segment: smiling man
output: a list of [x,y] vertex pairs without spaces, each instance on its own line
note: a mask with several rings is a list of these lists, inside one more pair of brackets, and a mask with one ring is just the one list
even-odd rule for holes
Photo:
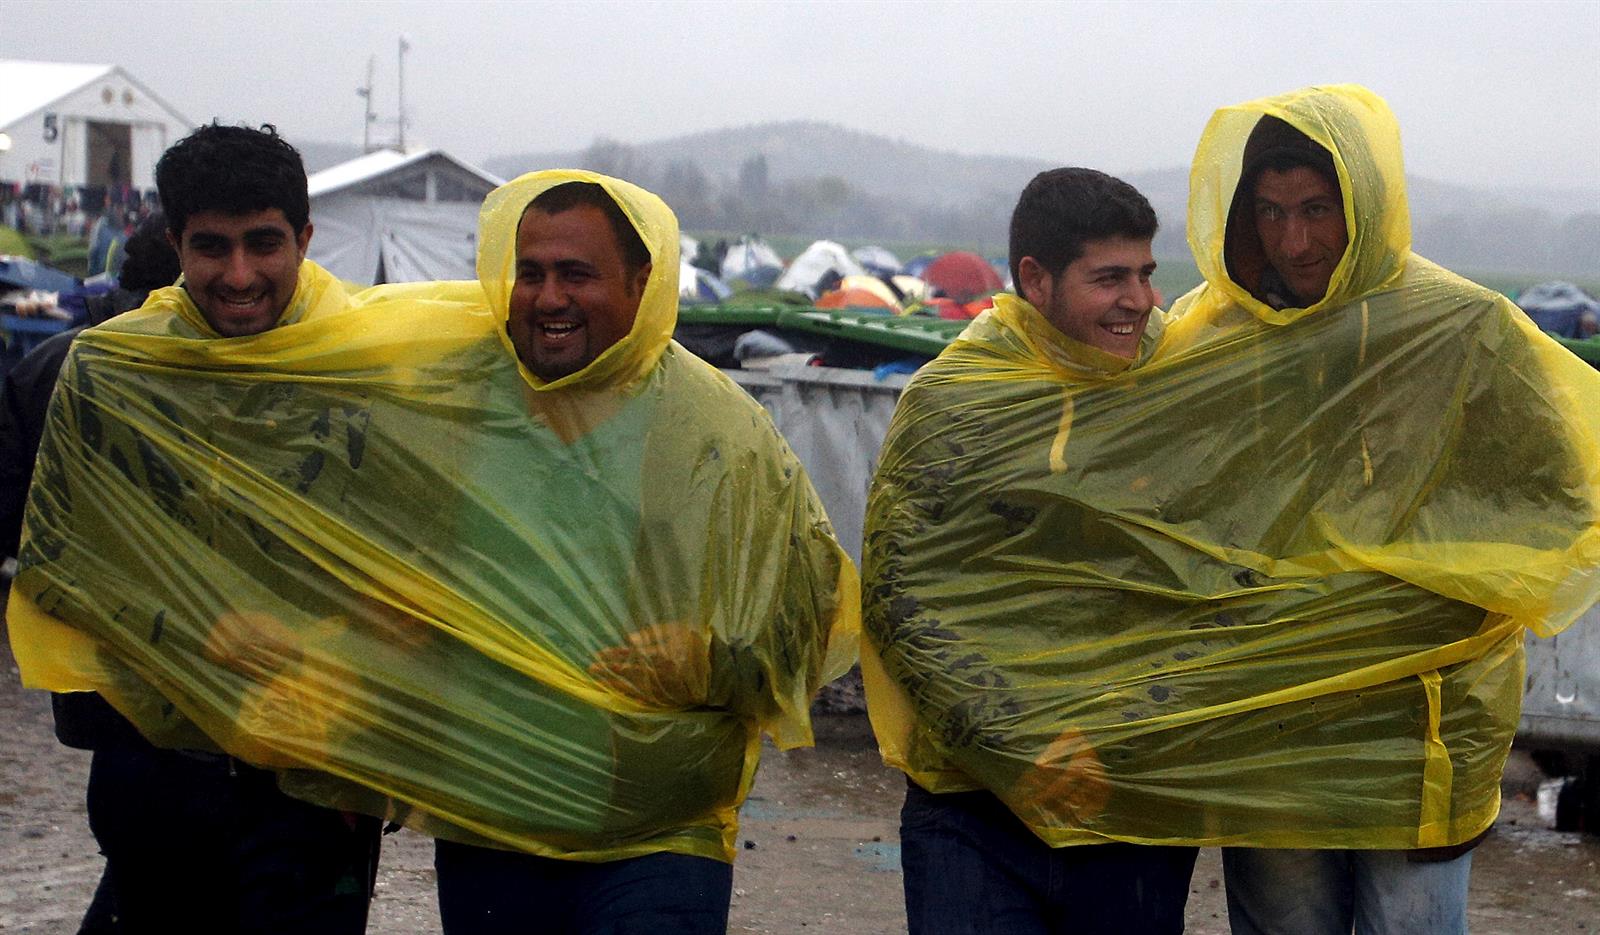
[[[1152,242],[1158,221],[1146,198],[1126,183],[1094,170],[1064,167],[1039,174],[1022,192],[1009,229],[1011,265],[1019,296],[1005,295],[905,389],[895,414],[869,500],[866,535],[863,667],[872,721],[886,759],[909,777],[901,830],[907,914],[911,935],[974,935],[979,932],[1179,932],[1196,849],[1116,843],[1065,847],[1041,833],[1043,826],[1092,824],[1108,802],[1107,767],[1070,708],[1071,682],[1052,683],[1038,675],[1039,662],[1075,644],[1092,645],[1109,635],[1058,625],[1073,603],[1062,598],[1040,550],[1065,551],[1079,567],[1095,562],[1104,536],[1075,512],[1049,509],[1049,490],[1071,502],[1108,483],[1081,460],[1074,442],[1119,434],[1128,417],[1119,411],[1155,341]],[[987,574],[1004,567],[1015,580],[996,587]],[[1112,618],[1110,636],[1136,623]]]
[[521,361],[538,378],[550,383],[578,372],[627,335],[633,326],[641,297],[652,268],[648,250],[620,208],[597,185],[570,183],[552,188],[533,199],[517,226],[515,280],[509,301],[508,333]]
[[[282,793],[272,773],[220,752],[171,701],[162,701],[159,717],[130,703],[129,678],[104,695],[113,704],[75,744],[93,749],[88,790],[88,821],[109,865],[121,932],[231,931],[242,932],[358,933],[364,930],[378,848],[379,821],[301,802]],[[178,253],[182,284],[154,291],[144,306],[117,319],[132,332],[146,326],[176,344],[250,340],[285,323],[346,311],[345,291],[325,272],[303,261],[312,233],[305,173],[299,154],[269,126],[258,129],[213,125],[201,127],[163,153],[155,172],[167,219],[166,237]],[[89,450],[73,459],[84,470],[114,462],[125,475],[152,477],[162,511],[194,524],[187,507],[196,497],[192,485],[179,483],[168,453],[143,443],[136,458],[109,436],[93,405],[67,403],[56,393],[56,409],[73,408],[83,416],[76,439],[45,436],[51,467],[36,473],[29,524],[36,533],[45,520],[75,507],[100,514],[137,535],[150,535],[130,501],[95,497],[61,478],[60,452],[80,443]],[[69,352],[61,382],[85,391],[87,399],[109,370],[79,340]],[[112,569],[131,552],[109,544],[71,562],[76,575],[126,585],[127,573]],[[218,576],[221,563],[202,547],[162,559],[166,578]],[[175,422],[182,421],[154,382],[143,382],[137,398],[154,401]],[[37,534],[18,553],[24,565],[37,562],[54,547]],[[190,623],[203,633],[215,624],[212,617],[191,613]],[[65,493],[52,507],[39,507],[45,487]],[[229,539],[229,530],[209,527],[208,546]],[[176,620],[147,637],[156,643],[176,629]],[[179,651],[192,658],[206,651],[198,644]]]

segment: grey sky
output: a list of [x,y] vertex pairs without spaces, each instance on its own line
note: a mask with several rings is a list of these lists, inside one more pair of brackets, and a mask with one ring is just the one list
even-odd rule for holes
[[414,136],[473,161],[508,153],[582,148],[598,135],[638,143],[699,130],[785,119],[818,119],[958,152],[1021,155],[1124,171],[1186,165],[1205,120],[1216,107],[1312,83],[1358,82],[1384,95],[1399,116],[1411,172],[1474,185],[1600,186],[1600,2],[1146,3],[901,2],[427,2],[265,3],[0,0],[0,58],[119,63],[192,120],[271,121],[296,139],[360,142],[362,110],[355,89],[376,54],[379,116],[395,114],[396,37],[412,38],[405,81]]

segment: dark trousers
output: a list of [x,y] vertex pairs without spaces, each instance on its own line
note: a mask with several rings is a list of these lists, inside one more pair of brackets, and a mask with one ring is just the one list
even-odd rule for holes
[[156,749],[150,745],[130,744],[96,750],[91,763],[88,799],[90,826],[107,860],[121,933],[228,932],[255,935],[356,935],[363,933],[376,869],[381,824],[377,819],[351,816],[289,798],[277,788],[273,774],[220,757]]
[[445,935],[524,935],[531,932],[570,935],[724,935],[727,929],[733,866],[713,859],[666,853],[601,863],[567,861],[437,840],[435,860],[442,925]]
[[933,795],[910,782],[902,811],[901,840],[909,933],[913,935],[1150,935],[1182,932],[1188,888],[1197,853],[1194,847],[1160,847],[1113,843],[1051,848],[1032,833],[1005,805],[987,791]]

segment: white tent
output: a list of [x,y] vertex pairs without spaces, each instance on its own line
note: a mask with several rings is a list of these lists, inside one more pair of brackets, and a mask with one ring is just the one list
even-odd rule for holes
[[314,233],[307,255],[344,281],[360,284],[475,278],[477,216],[483,197],[503,181],[438,149],[408,154],[382,149],[315,174],[308,180]]
[[796,258],[776,283],[776,288],[804,293],[817,299],[817,284],[830,270],[841,277],[866,274],[866,270],[840,244],[825,240],[818,240],[811,244],[801,255]]
[[[736,279],[749,280],[764,270],[781,270],[783,266],[782,258],[765,242],[753,236],[742,238],[728,249],[722,263],[721,278],[728,283]],[[763,285],[768,284],[772,280],[767,280]]]
[[154,165],[166,148],[192,130],[193,124],[116,65],[0,60],[0,182],[64,187],[129,185],[137,190],[154,190]]

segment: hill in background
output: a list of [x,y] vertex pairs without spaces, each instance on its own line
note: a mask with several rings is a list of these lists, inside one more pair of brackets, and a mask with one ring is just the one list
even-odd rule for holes
[[[602,138],[582,151],[534,153],[492,158],[483,167],[505,178],[544,167],[587,168],[627,178],[659,193],[677,211],[684,229],[751,232],[849,240],[939,243],[1003,252],[1009,213],[1020,190],[1035,173],[1058,163],[1013,157],[962,155],[820,122],[795,121],[702,132],[644,144],[629,144]],[[1413,177],[1407,179],[1416,251],[1447,266],[1484,270],[1513,270],[1591,279],[1600,273],[1600,190],[1516,187],[1492,191]],[[1164,225],[1155,245],[1158,257],[1188,256],[1183,223],[1187,193],[1187,168],[1119,174],[1149,197]]]

